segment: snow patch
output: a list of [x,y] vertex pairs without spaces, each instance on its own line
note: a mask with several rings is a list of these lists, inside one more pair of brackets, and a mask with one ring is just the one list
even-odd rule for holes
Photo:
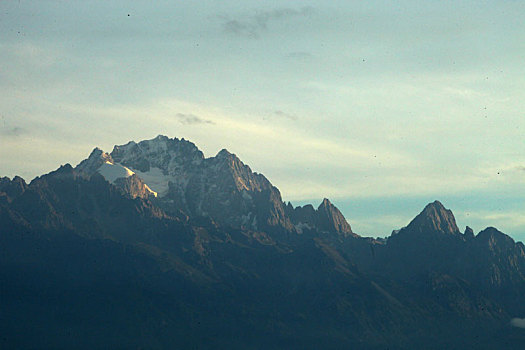
[[118,164],[114,164],[108,161],[104,162],[98,170],[98,171],[105,179],[111,183],[113,183],[119,178],[126,178],[131,176],[135,173],[128,168]]
[[142,172],[135,169],[135,172],[144,182],[152,191],[156,192],[159,197],[166,195],[169,189],[169,181],[173,179],[170,176],[164,175],[163,171],[159,168],[151,167],[148,172]]
[[149,192],[155,197],[158,197],[158,193],[152,190],[151,189],[147,184],[144,184],[144,188]]

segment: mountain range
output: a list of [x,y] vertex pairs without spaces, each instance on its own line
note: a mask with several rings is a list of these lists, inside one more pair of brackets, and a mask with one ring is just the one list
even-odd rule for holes
[[387,239],[358,236],[339,210],[326,198],[316,207],[309,205],[295,207],[283,201],[279,190],[263,175],[254,172],[235,155],[224,149],[209,159],[190,141],[162,136],[114,147],[110,154],[96,147],[76,168],[67,164],[28,183],[20,177],[0,179],[0,347],[18,349],[114,348],[139,349],[321,349],[521,349],[525,343],[525,301],[525,246],[491,226],[476,234],[468,226],[461,232],[452,213],[437,200],[427,205],[407,226],[394,231]]

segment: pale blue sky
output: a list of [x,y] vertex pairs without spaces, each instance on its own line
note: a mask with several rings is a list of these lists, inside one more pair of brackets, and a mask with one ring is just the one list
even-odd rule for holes
[[264,1],[121,1],[0,1],[0,175],[20,175],[28,179],[50,171],[67,162],[77,165],[96,145],[110,152],[114,144],[152,138],[159,134],[192,140],[210,157],[226,146],[256,171],[264,173],[282,192],[283,199],[294,203],[319,202],[326,196],[339,206],[357,233],[381,237],[408,223],[426,203],[438,199],[455,212],[459,225],[471,225],[477,232],[490,224],[518,239],[525,240],[525,2],[519,1]]

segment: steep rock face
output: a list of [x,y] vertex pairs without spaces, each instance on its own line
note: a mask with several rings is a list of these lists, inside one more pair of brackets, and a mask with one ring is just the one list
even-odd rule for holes
[[271,190],[273,186],[271,184],[263,175],[252,172],[249,166],[245,165],[236,155],[229,152],[225,149],[223,149],[214,157],[206,159],[204,168],[208,176],[214,180],[219,181],[216,176],[224,176],[224,180],[227,181],[226,186],[232,187],[238,191],[245,190],[251,192],[255,191],[260,192],[266,190]]
[[170,139],[165,136],[160,135],[151,140],[145,140],[138,143],[132,141],[125,145],[115,146],[111,154],[112,158],[118,163],[131,169],[140,177],[161,197],[168,195],[171,199],[180,201],[178,205],[185,206],[184,197],[185,189],[189,179],[197,170],[204,160],[204,156],[200,150],[192,143],[186,140]]
[[340,233],[345,235],[349,235],[353,234],[352,230],[350,226],[342,214],[329,200],[325,198],[319,206],[317,210],[319,217],[319,228],[323,229],[330,232],[335,232]]
[[192,142],[182,139],[180,140],[176,138],[172,139],[162,135],[160,135],[151,140],[145,140],[138,143],[131,141],[125,145],[115,146],[111,154],[112,158],[117,162],[129,167],[143,172],[147,172],[154,168],[158,168],[167,174],[174,176],[182,175],[186,169],[190,169],[204,161],[204,155]]
[[412,231],[424,234],[427,233],[440,233],[450,235],[458,234],[459,232],[455,219],[451,211],[447,209],[439,201],[435,201],[427,205],[421,213],[412,220],[406,229]]
[[466,239],[473,239],[475,235],[474,236],[474,232],[472,228],[468,226],[467,225],[464,233]]
[[463,235],[457,227],[453,212],[447,209],[438,201],[434,201],[426,206],[407,226],[394,232],[387,240],[386,246],[379,248],[376,263],[376,268],[383,264],[387,271],[401,278],[409,278],[434,272],[446,272],[452,268],[450,264],[461,255],[467,240],[467,236]]
[[90,235],[94,232],[116,231],[125,236],[147,226],[147,222],[149,218],[161,219],[165,217],[164,213],[147,199],[138,196],[134,198],[121,188],[109,183],[98,172],[92,175],[76,170],[67,164],[54,171],[35,179],[27,186],[26,190],[9,204],[9,209],[17,213],[35,229],[51,230],[57,232],[74,229],[86,235]]
[[91,174],[97,172],[103,164],[107,162],[110,163],[114,163],[114,162],[110,155],[99,148],[97,146],[91,153],[88,158],[83,161],[77,165],[76,169]]
[[[19,206],[20,212],[27,214],[30,204],[38,211],[52,211],[64,221],[38,234],[16,226],[18,234],[8,237],[3,230],[7,221],[0,221],[0,249],[10,254],[0,254],[1,304],[5,317],[2,325],[9,336],[1,339],[11,341],[5,348],[36,348],[40,347],[63,348],[76,344],[88,344],[85,348],[142,344],[162,348],[208,348],[249,348],[264,344],[271,348],[327,348],[361,348],[364,341],[377,342],[378,336],[386,337],[386,330],[399,337],[398,323],[406,314],[395,296],[360,274],[332,247],[307,237],[299,245],[288,247],[289,242],[277,243],[262,232],[239,231],[229,228],[223,231],[210,226],[188,227],[152,213],[149,201],[124,196],[100,175],[89,176],[66,166],[33,182]],[[33,227],[39,227],[39,217],[25,215]],[[94,331],[74,334],[77,324]],[[54,334],[67,334],[67,340],[54,338]],[[159,344],[157,327],[161,328],[163,342]],[[202,334],[215,334],[201,342]],[[61,315],[72,315],[64,322]],[[123,334],[122,338],[114,338],[113,334]],[[248,334],[241,341],[238,334]],[[31,201],[38,196],[42,202]],[[416,313],[416,320],[424,319]],[[0,220],[3,212],[0,205]]]
[[[236,348],[265,347],[274,348],[353,348],[436,348],[498,348],[519,349],[523,342],[508,325],[510,318],[525,315],[523,296],[525,289],[525,247],[494,228],[488,228],[475,236],[469,227],[460,235],[452,213],[434,201],[407,226],[386,240],[360,239],[341,239],[341,233],[352,231],[339,211],[326,199],[317,209],[310,205],[295,208],[290,204],[284,206],[279,192],[261,175],[254,173],[231,153],[225,151],[196,165],[184,188],[188,207],[194,212],[201,209],[206,218],[179,220],[160,208],[172,199],[169,193],[157,199],[133,198],[129,194],[142,189],[138,172],[110,181],[99,171],[102,164],[123,165],[97,151],[94,155],[92,173],[66,165],[27,184],[21,179],[0,178],[0,191],[7,198],[7,189],[14,188],[9,202],[0,202],[0,300],[6,334],[0,341],[12,341],[5,348],[38,348],[49,334],[68,334],[68,342],[45,343],[50,348],[68,348],[84,342],[87,348],[107,346],[107,339],[113,339],[112,347],[122,347],[122,341],[111,337],[121,333],[130,346],[156,344],[161,329],[164,348],[170,348],[191,336],[202,344],[181,343],[180,348],[223,348],[238,340]],[[277,227],[293,232],[299,225],[313,232],[285,240],[269,231]],[[239,220],[243,212],[255,221],[257,232]],[[212,345],[202,334],[213,334],[222,341]],[[95,331],[79,335],[77,325]],[[153,330],[145,343],[141,337],[148,329]],[[273,343],[263,341],[279,337],[285,341]],[[33,337],[33,343],[24,343],[24,339]],[[85,339],[85,334],[94,334],[92,339]]]
[[525,252],[523,244],[520,242],[516,243],[512,238],[496,229],[492,227],[489,227],[479,233],[471,243],[468,250],[468,254],[465,260],[469,259],[476,268],[472,268],[471,275],[475,275],[479,283],[493,287],[511,286],[516,284],[525,285]]
[[284,215],[284,205],[279,192],[263,175],[255,173],[235,155],[225,150],[221,150],[215,157],[207,158],[196,171],[190,174],[185,191],[185,200],[191,214],[202,216],[209,216],[219,223],[230,225],[234,227],[243,227],[251,229],[265,229],[271,227],[282,227],[286,229],[291,229],[292,225]]
[[290,203],[288,207],[287,207],[293,222],[297,225],[302,229],[303,228],[311,229],[316,227],[318,222],[317,212],[311,204],[309,204],[302,206],[298,206],[293,208]]
[[284,215],[283,205],[279,191],[262,175],[255,173],[235,155],[223,149],[215,157],[205,158],[200,150],[192,143],[185,140],[171,139],[159,135],[156,139],[138,142],[131,142],[123,146],[116,146],[111,154],[114,160],[128,167],[134,171],[159,194],[163,206],[168,210],[174,211],[181,210],[194,217],[209,217],[220,224],[251,229],[265,229],[269,227],[280,227],[291,230],[292,225]]
[[115,186],[121,189],[124,193],[128,194],[132,198],[149,198],[156,197],[157,194],[150,189],[149,186],[144,183],[144,181],[135,174],[127,177],[123,177],[117,178],[114,182]]
[[296,230],[295,229],[289,217],[286,213],[286,210],[279,191],[278,189],[272,186],[272,189],[255,193],[254,200],[257,210],[257,217],[264,225],[259,226],[261,229],[274,227],[291,232]]
[[518,246],[517,248],[515,242],[512,238],[493,227],[488,227],[479,233],[476,237],[476,244],[483,246],[489,250],[493,255],[504,253],[519,253],[520,256],[524,256],[522,251]]
[[525,290],[525,251],[522,242],[515,243],[512,238],[492,227],[487,228],[475,236],[473,230],[467,226],[464,235],[460,233],[455,224],[455,220],[451,211],[444,208],[440,202],[434,202],[429,204],[408,226],[398,231],[389,237],[385,246],[375,246],[375,255],[361,261],[363,268],[383,273],[400,279],[409,280],[424,287],[428,281],[428,276],[436,276],[442,280],[444,276],[450,276],[454,279],[469,281],[463,288],[465,294],[473,298],[481,290],[485,290],[485,295],[496,298],[508,308],[520,312],[525,312],[525,308],[517,300],[521,299],[518,291]]
[[352,232],[351,227],[342,214],[326,197],[316,209],[311,205],[306,205],[302,207],[288,208],[292,221],[297,228],[302,231],[305,229],[314,229],[326,232],[331,232],[347,236],[349,235],[358,236]]
[[279,190],[275,187],[261,174],[255,173],[236,156],[225,149],[221,150],[215,157],[205,158],[202,152],[192,143],[183,139],[171,139],[165,136],[160,135],[153,139],[137,142],[131,141],[125,145],[115,146],[110,155],[97,148],[91,153],[90,157],[79,164],[76,169],[92,174],[96,172],[101,174],[110,182],[134,197],[138,196],[144,198],[150,195],[148,189],[158,197],[157,203],[167,212],[176,213],[182,212],[191,217],[207,217],[221,225],[254,230],[284,230],[290,232],[302,232],[303,228],[319,231],[335,232],[344,235],[352,234],[351,228],[338,209],[326,200],[312,213],[301,214],[302,209],[295,210],[284,205]]
[[18,176],[16,176],[11,180],[7,177],[0,178],[0,201],[10,202],[15,198],[22,194],[27,188],[27,184],[26,184],[25,180]]
[[157,193],[151,190],[147,184],[132,171],[126,167],[119,164],[116,164],[111,155],[103,151],[97,147],[91,153],[89,157],[81,162],[75,169],[76,170],[87,174],[91,176],[95,174],[99,174],[107,180],[132,198],[140,197],[141,198],[157,197]]

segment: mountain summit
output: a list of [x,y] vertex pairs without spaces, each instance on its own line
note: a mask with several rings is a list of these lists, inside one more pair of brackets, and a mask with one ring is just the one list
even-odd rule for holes
[[453,214],[438,201],[431,203],[405,227],[385,240],[357,236],[341,213],[326,197],[319,206],[283,204],[279,190],[226,149],[207,159],[192,142],[160,136],[153,139],[116,146],[110,154],[97,148],[74,169],[69,163],[26,184],[22,178],[0,178],[0,300],[0,349],[128,348],[185,349],[195,348],[350,349],[458,349],[522,349],[525,333],[509,325],[514,317],[525,317],[525,246],[492,227],[476,235],[468,228],[460,235]]
[[319,206],[317,210],[319,217],[320,222],[319,226],[327,231],[337,232],[341,233],[345,235],[353,234],[351,227],[346,220],[340,211],[325,197],[322,202]]
[[425,207],[422,212],[413,219],[407,227],[406,229],[423,233],[440,233],[450,235],[458,234],[460,232],[456,224],[455,218],[451,210],[445,208],[442,203],[436,200]]
[[257,230],[279,229],[289,232],[302,233],[305,229],[330,232],[345,235],[352,234],[351,227],[338,209],[325,198],[315,213],[315,218],[302,215],[294,215],[294,209],[284,205],[279,191],[264,175],[254,172],[235,155],[224,148],[215,157],[205,158],[202,152],[192,143],[186,140],[159,135],[153,139],[138,142],[131,141],[124,145],[116,145],[109,154],[96,147],[89,157],[77,166],[76,170],[90,174],[99,173],[109,182],[120,186],[122,190],[133,189],[132,197],[147,197],[151,195],[157,197],[157,204],[168,213],[183,213],[190,218],[206,217],[222,225],[238,228]]

